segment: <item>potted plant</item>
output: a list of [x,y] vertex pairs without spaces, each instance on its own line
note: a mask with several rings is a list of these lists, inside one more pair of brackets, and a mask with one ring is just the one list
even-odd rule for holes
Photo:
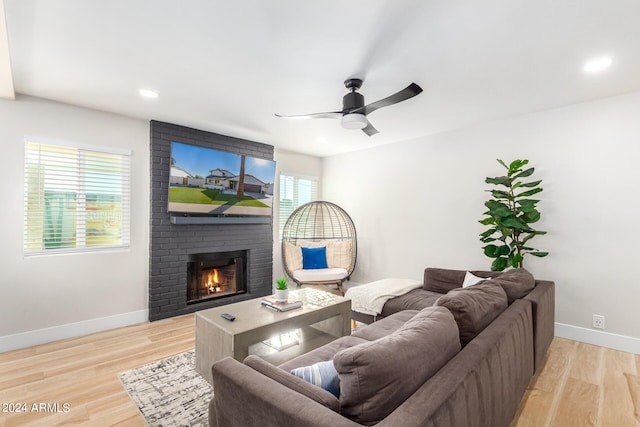
[[289,296],[289,291],[287,279],[285,277],[281,277],[276,281],[275,290],[275,299],[278,301],[287,301]]
[[510,266],[515,268],[523,266],[524,255],[528,254],[538,257],[548,256],[548,252],[543,252],[529,246],[529,241],[537,235],[545,235],[545,231],[536,230],[530,226],[539,220],[541,215],[536,206],[539,200],[529,198],[543,190],[539,185],[543,180],[526,182],[522,179],[531,176],[534,172],[534,168],[522,168],[528,164],[528,160],[515,160],[507,166],[502,160],[496,159],[507,171],[506,176],[486,177],[485,182],[498,187],[487,191],[493,196],[484,205],[489,209],[483,214],[487,216],[478,222],[490,228],[480,235],[480,241],[487,245],[483,247],[484,254],[493,259],[491,271],[501,271]]

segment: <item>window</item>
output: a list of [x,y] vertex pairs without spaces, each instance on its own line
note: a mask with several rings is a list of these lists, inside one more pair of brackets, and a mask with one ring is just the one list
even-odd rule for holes
[[129,246],[130,166],[130,152],[123,150],[82,146],[60,143],[53,144],[27,141],[25,145],[24,224],[24,255],[66,252],[76,252],[109,248],[123,248]]
[[318,181],[316,177],[308,177],[297,175],[280,173],[279,194],[279,236],[282,237],[282,231],[287,220],[296,208],[304,204],[318,199]]

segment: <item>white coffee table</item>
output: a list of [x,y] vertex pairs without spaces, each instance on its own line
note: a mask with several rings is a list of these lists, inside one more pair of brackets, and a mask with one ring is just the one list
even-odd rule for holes
[[[311,288],[303,288],[290,293],[303,300],[303,307],[284,312],[280,312],[261,306],[261,298],[254,299],[196,312],[196,371],[212,384],[211,366],[217,361],[227,357],[232,357],[242,362],[250,353],[250,347],[270,338],[299,329],[301,338],[299,344],[271,356],[271,361],[278,364],[325,344],[339,337],[350,334],[351,303],[350,299]],[[235,316],[236,320],[232,322],[219,317],[224,312]]]

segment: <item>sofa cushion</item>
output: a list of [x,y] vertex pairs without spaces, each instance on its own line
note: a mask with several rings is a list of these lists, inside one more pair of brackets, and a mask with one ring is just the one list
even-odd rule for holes
[[523,268],[518,268],[505,271],[498,277],[494,281],[495,283],[500,285],[504,290],[507,296],[509,305],[510,304],[517,299],[521,298],[528,294],[535,286],[535,280],[531,273]]
[[340,392],[339,377],[331,359],[330,361],[319,362],[312,365],[293,369],[290,373],[300,378],[309,383],[319,387],[329,392],[339,399]]
[[484,281],[476,285],[470,287],[453,289],[438,299],[435,303],[436,306],[442,306],[447,308],[452,313],[459,328],[460,341],[463,347],[469,342],[507,308],[507,297],[505,292],[502,287],[495,283],[497,280],[490,281]]
[[309,398],[334,411],[339,413],[339,401],[333,394],[294,375],[286,371],[267,362],[258,356],[251,355],[244,359],[244,364],[279,383]]
[[409,320],[395,332],[379,339],[342,350],[335,355],[334,364],[340,376],[340,401],[341,413],[356,422],[367,425],[375,424],[392,412],[410,396],[429,378],[460,350],[459,334],[453,316],[445,307],[430,307],[421,311]]
[[327,344],[310,351],[283,363],[279,367],[288,372],[299,367],[308,366],[321,361],[333,360],[336,353],[347,348],[360,344],[366,343],[369,341],[361,337],[350,336],[345,336],[334,340]]
[[[453,289],[457,288],[461,288],[467,271],[428,267],[425,269],[424,276],[424,282],[423,286],[425,290],[444,294]],[[469,271],[475,276],[483,278],[491,278],[499,276],[503,273],[499,272],[483,271]]]
[[443,294],[425,290],[421,288],[419,289],[415,289],[401,296],[393,298],[387,301],[383,307],[381,314],[382,316],[386,317],[398,312],[405,310],[420,310],[432,306],[435,302]]
[[406,323],[410,319],[416,315],[419,312],[415,310],[405,310],[393,314],[369,325],[361,328],[353,332],[351,336],[365,339],[371,341],[384,337],[396,331]]

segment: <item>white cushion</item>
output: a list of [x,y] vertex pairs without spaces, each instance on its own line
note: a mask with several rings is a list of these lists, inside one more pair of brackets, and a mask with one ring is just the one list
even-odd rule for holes
[[296,270],[302,269],[302,254],[301,247],[293,244],[289,242],[284,242],[284,254],[286,265],[288,270],[292,272]]
[[329,268],[342,268],[347,269],[351,266],[352,250],[353,244],[351,240],[328,240],[326,247],[327,264]]
[[293,278],[300,282],[311,282],[334,281],[341,280],[347,277],[348,273],[346,269],[342,268],[328,268],[324,269],[300,269],[293,272]]
[[484,280],[490,280],[490,279],[478,277],[469,272],[466,272],[464,280],[462,286],[464,288],[475,285],[476,284]]
[[327,245],[327,241],[323,240],[317,241],[300,239],[296,241],[296,245],[302,247],[307,247],[311,248],[322,247]]

